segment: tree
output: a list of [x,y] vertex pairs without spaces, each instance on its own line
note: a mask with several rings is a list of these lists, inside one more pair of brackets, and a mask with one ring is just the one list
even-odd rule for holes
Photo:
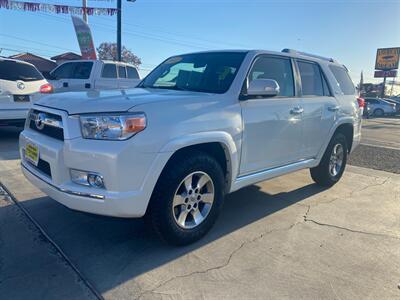
[[[106,60],[117,60],[117,43],[102,42],[97,49],[99,59]],[[121,57],[122,55],[122,61],[138,66],[141,64],[141,59],[137,56],[130,50],[128,49],[124,46],[122,46]]]

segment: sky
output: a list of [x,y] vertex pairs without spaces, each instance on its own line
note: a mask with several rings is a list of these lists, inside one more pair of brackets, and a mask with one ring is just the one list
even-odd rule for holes
[[[285,47],[333,58],[346,65],[354,82],[359,83],[360,73],[364,71],[364,82],[376,82],[381,79],[373,79],[375,58],[377,48],[400,47],[400,0],[234,0],[139,0],[133,2],[123,1],[122,29],[122,43],[140,57],[143,63],[140,71],[143,76],[167,57],[183,53],[213,49],[262,49],[280,51]],[[27,51],[47,57],[53,56],[67,51],[80,52],[70,16],[40,12],[29,12],[0,9],[0,55],[6,56]],[[96,47],[102,42],[116,42],[116,16],[89,16],[89,22]],[[116,7],[116,0],[88,0],[88,7]],[[26,0],[32,2],[38,2],[79,6],[83,3],[79,0],[62,1],[58,0],[46,1]]]

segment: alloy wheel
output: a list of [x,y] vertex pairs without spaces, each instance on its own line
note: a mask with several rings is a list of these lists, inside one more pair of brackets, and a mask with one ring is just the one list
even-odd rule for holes
[[341,170],[343,163],[344,155],[343,146],[340,144],[336,144],[333,148],[330,159],[329,164],[329,171],[330,175],[334,177],[338,175]]
[[175,193],[172,206],[172,210],[175,221],[177,225],[184,229],[192,229],[198,226],[205,220],[209,213],[213,204],[215,195],[213,181],[209,175],[201,171],[197,171],[190,174],[180,183]]

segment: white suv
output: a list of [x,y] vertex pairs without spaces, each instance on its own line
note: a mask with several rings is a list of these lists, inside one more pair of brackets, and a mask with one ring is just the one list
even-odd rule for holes
[[52,92],[52,88],[45,79],[41,73],[37,70],[35,66],[29,63],[17,60],[4,58],[0,58],[0,125],[12,125],[23,126],[26,117],[32,103],[36,101],[41,97],[41,93],[47,93]]
[[97,214],[128,218],[146,215],[160,235],[170,243],[187,244],[200,238],[210,229],[222,208],[224,195],[249,185],[304,168],[310,168],[312,177],[319,185],[332,186],[340,179],[344,171],[348,155],[360,142],[361,112],[356,97],[356,92],[345,67],[334,60],[288,50],[281,52],[255,51],[220,51],[189,54],[169,58],[150,73],[136,89],[117,91],[103,91],[95,97],[82,93],[69,93],[47,96],[34,105],[25,129],[20,136],[20,148],[23,172],[31,182],[57,201],[72,209]]

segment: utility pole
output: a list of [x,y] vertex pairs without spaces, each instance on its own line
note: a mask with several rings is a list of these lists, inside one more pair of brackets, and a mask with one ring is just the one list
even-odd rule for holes
[[121,28],[122,10],[122,6],[121,1],[123,0],[117,0],[117,60],[120,61],[122,60],[121,53],[122,46],[121,41]]
[[87,4],[87,0],[82,0],[83,14],[83,19],[86,24],[88,23],[87,10],[86,12]]
[[[117,59],[118,61],[122,61],[122,56],[121,52],[122,48],[121,34],[122,30],[121,29],[122,11],[122,0],[117,0]],[[136,0],[126,0],[129,2],[136,2]]]
[[384,98],[385,97],[385,93],[386,79],[386,71],[383,72],[385,72],[384,77],[382,88],[381,98]]

